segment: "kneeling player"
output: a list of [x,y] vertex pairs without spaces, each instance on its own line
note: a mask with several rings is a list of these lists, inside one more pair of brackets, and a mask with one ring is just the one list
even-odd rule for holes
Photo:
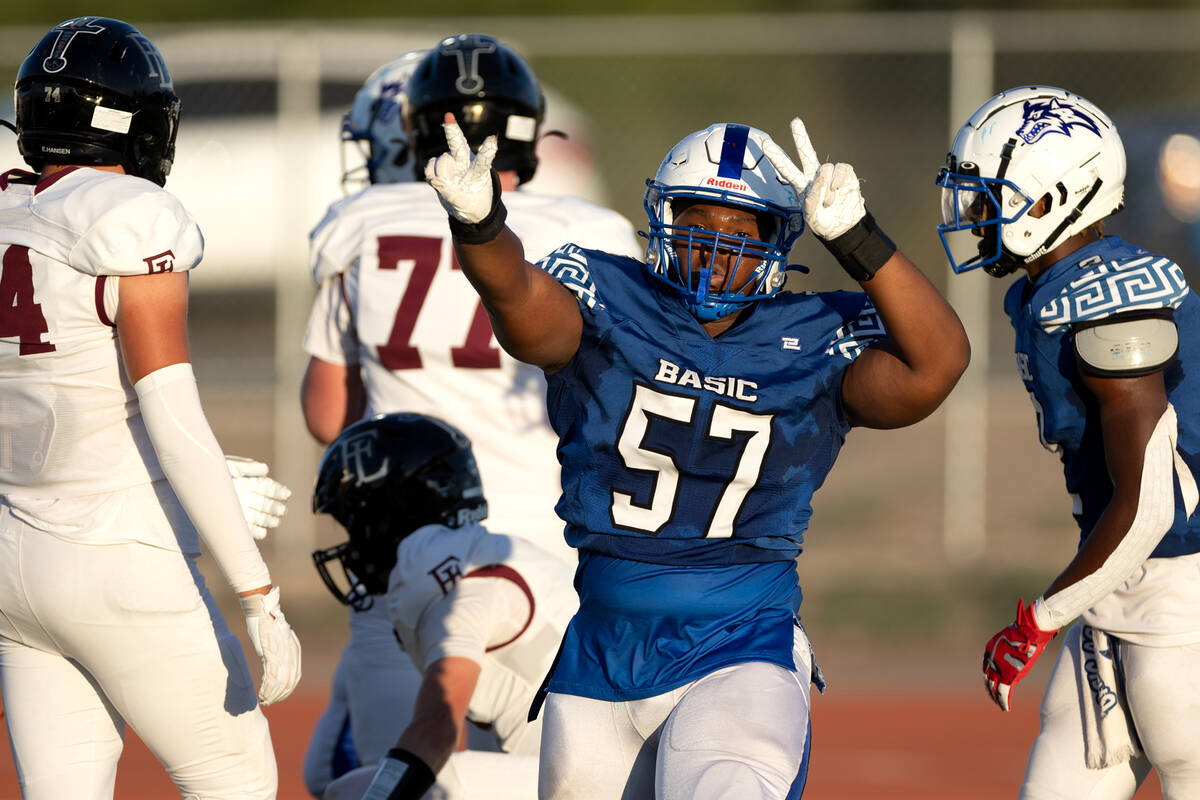
[[[338,600],[361,611],[383,601],[399,641],[423,676],[410,724],[396,731],[398,740],[380,764],[360,767],[328,785],[324,800],[369,796],[399,800],[421,798],[436,782],[446,797],[525,798],[536,796],[540,724],[527,722],[527,711],[577,603],[566,565],[518,537],[490,533],[478,523],[487,515],[487,506],[469,439],[439,419],[417,414],[387,414],[353,424],[332,443],[321,462],[313,510],[331,514],[349,532],[349,542],[313,553],[318,571]],[[454,752],[467,720],[493,731],[503,753]],[[330,562],[341,562],[344,581],[329,572]]]

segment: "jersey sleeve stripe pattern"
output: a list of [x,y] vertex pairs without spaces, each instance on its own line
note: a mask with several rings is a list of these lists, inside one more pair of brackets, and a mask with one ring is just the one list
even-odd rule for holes
[[1098,265],[1067,285],[1059,295],[1037,311],[1038,323],[1049,333],[1069,324],[1103,319],[1117,313],[1164,308],[1178,308],[1188,293],[1189,289],[1181,268],[1170,259],[1150,256],[1125,262],[1113,261]]
[[825,352],[826,356],[838,354],[850,361],[855,360],[864,349],[876,341],[887,336],[886,330],[874,306],[868,303],[853,322],[838,328],[830,345]]
[[536,266],[543,270],[576,295],[581,306],[593,311],[603,309],[604,305],[598,298],[595,285],[588,269],[587,260],[580,248],[572,244],[562,246],[539,261]]

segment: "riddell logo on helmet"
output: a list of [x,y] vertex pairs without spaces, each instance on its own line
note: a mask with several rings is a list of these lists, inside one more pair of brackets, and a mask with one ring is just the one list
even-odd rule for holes
[[709,177],[704,180],[703,185],[726,189],[732,189],[747,192],[749,191],[749,186],[743,182],[726,179],[714,178]]

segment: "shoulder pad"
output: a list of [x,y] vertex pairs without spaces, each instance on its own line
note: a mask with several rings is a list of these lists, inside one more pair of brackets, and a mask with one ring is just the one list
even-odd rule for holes
[[1075,350],[1080,369],[1086,373],[1103,377],[1134,377],[1153,373],[1170,365],[1175,359],[1178,349],[1178,330],[1169,312],[1154,314],[1123,315],[1106,319],[1102,323],[1089,325],[1075,331]]
[[193,269],[203,256],[203,238],[195,221],[176,197],[149,181],[131,176],[89,170],[85,180],[72,183],[37,203],[37,212],[79,232],[79,237],[68,253],[68,263],[77,270],[90,275],[131,276]]
[[1133,258],[1096,264],[1090,267],[1063,288],[1057,297],[1037,310],[1037,323],[1051,333],[1065,325],[1097,321],[1127,312],[1178,308],[1190,290],[1180,267],[1168,258],[1146,253]]

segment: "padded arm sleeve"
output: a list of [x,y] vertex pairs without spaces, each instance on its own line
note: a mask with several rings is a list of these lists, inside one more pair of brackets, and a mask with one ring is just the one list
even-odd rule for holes
[[1200,494],[1193,476],[1176,450],[1177,432],[1177,417],[1173,406],[1169,404],[1158,422],[1145,449],[1137,512],[1131,526],[1115,549],[1095,572],[1048,598],[1039,597],[1034,605],[1034,617],[1038,627],[1046,631],[1059,629],[1120,586],[1139,565],[1149,556],[1173,522],[1175,512],[1174,477],[1178,477],[1186,511],[1189,516],[1195,508]]
[[167,366],[145,376],[134,385],[147,432],[164,473],[180,502],[232,588],[241,592],[271,584],[269,572],[248,530],[224,457],[203,413],[191,365],[185,362]]

